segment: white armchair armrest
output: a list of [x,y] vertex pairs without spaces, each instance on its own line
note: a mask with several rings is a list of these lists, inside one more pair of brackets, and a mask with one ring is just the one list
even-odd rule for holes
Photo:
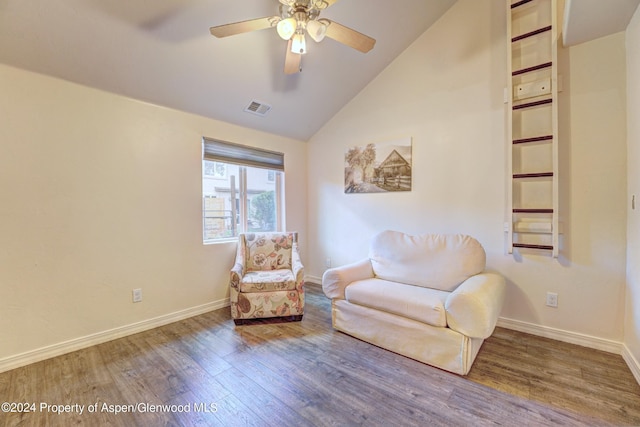
[[502,307],[505,296],[506,287],[504,278],[498,274],[488,273],[482,273],[470,277],[456,288],[447,298],[445,305],[447,323],[450,328],[467,336],[475,338],[487,338],[492,334]]
[[374,277],[371,261],[367,258],[358,262],[326,270],[323,275],[322,282],[323,290],[326,296],[332,299],[344,299],[345,295],[344,291],[347,285],[355,281],[362,280]]
[[245,271],[244,259],[244,255],[242,249],[240,245],[237,246],[236,256],[235,263],[233,267],[230,272],[230,283],[231,287],[236,289],[236,291],[239,290],[239,286]]
[[299,284],[303,282],[304,274],[304,268],[300,258],[300,255],[296,244],[292,249],[292,268],[293,274],[296,279],[296,283]]

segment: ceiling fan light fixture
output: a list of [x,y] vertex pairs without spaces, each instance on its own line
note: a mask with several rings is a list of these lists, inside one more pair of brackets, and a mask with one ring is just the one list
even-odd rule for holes
[[324,38],[327,30],[327,26],[321,22],[317,20],[309,20],[306,27],[307,32],[312,39],[317,42],[321,42]]
[[306,49],[306,42],[304,34],[300,32],[297,32],[293,37],[291,51],[296,54],[306,54],[307,50]]
[[326,18],[320,18],[321,12],[334,4],[338,0],[279,0],[280,4],[277,15],[252,19],[210,27],[210,33],[214,36],[220,38],[275,27],[279,36],[287,42],[284,70],[285,74],[293,74],[301,71],[302,54],[306,54],[307,50],[305,35],[309,35],[315,42],[320,42],[327,36],[340,43],[366,54],[374,47],[376,40],[364,34]]
[[289,40],[295,34],[297,27],[297,22],[295,18],[291,17],[284,19],[280,20],[277,25],[277,32],[280,37],[285,40]]

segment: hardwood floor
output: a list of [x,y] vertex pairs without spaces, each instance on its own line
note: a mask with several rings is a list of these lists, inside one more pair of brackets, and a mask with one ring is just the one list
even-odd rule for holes
[[[640,388],[620,356],[498,328],[485,343],[468,377],[461,377],[386,351],[331,329],[330,304],[317,285],[308,284],[304,319],[300,322],[280,323],[266,321],[235,327],[227,308],[0,374],[0,402],[13,402],[13,409],[27,409],[31,412],[0,412],[0,425],[49,426],[87,425],[144,426],[178,425],[265,426],[392,425],[396,426],[509,425],[640,425]],[[167,408],[152,405],[176,405]],[[57,414],[56,409],[71,412]]]

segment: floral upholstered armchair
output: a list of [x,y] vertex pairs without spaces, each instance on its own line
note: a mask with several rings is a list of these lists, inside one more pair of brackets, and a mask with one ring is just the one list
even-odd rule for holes
[[248,319],[278,317],[290,317],[290,320],[302,320],[304,305],[304,272],[298,250],[296,232],[274,232],[270,233],[240,233],[235,263],[230,275],[230,291],[231,315],[237,325]]

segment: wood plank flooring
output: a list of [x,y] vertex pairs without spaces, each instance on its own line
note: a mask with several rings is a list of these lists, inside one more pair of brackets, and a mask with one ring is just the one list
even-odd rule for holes
[[[235,327],[226,308],[0,374],[0,402],[13,402],[16,410],[19,404],[34,411],[0,412],[0,425],[23,426],[113,425],[118,426],[344,426],[361,425],[374,426],[591,425],[640,425],[640,388],[620,356],[498,328],[485,343],[468,377],[461,377],[423,364],[355,339],[331,329],[330,304],[318,285],[308,284],[304,321],[285,323],[266,321]],[[57,414],[65,408],[71,412]]]

